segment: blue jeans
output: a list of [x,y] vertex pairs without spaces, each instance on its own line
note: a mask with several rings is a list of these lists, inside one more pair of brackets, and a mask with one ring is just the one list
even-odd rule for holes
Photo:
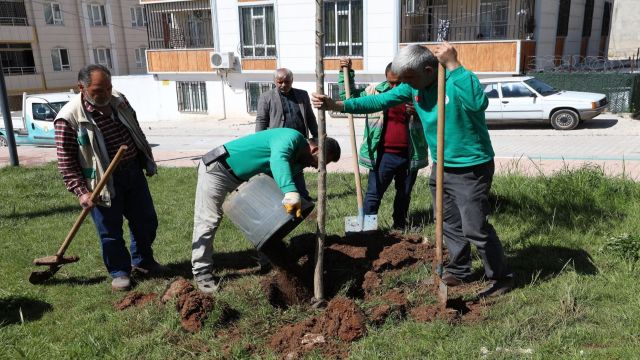
[[[131,274],[131,265],[145,268],[156,263],[153,257],[152,245],[155,239],[158,222],[152,199],[145,176],[136,161],[132,161],[117,168],[112,174],[112,178],[115,189],[115,196],[111,200],[111,207],[96,206],[90,211],[101,242],[103,261],[111,277],[117,277]],[[123,236],[123,217],[127,219],[130,232],[130,254],[127,249]]]
[[396,193],[393,206],[393,228],[403,228],[406,224],[406,220],[411,197],[411,192],[416,180],[417,172],[409,170],[409,158],[401,155],[390,153],[380,153],[377,166],[373,169],[369,171],[368,186],[364,202],[364,213],[367,215],[377,214],[384,194],[391,182],[395,182]]

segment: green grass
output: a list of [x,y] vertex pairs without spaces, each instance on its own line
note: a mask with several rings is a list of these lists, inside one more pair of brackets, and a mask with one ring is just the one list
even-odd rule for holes
[[[499,300],[490,309],[483,323],[452,325],[438,321],[426,324],[409,321],[388,321],[379,328],[370,327],[368,336],[352,345],[350,354],[353,359],[389,358],[472,359],[540,359],[559,358],[622,359],[637,358],[640,345],[640,287],[638,266],[640,229],[640,184],[623,179],[606,178],[598,167],[564,171],[554,176],[529,178],[515,174],[495,177],[491,200],[495,211],[491,220],[503,242],[509,263],[517,273],[517,289]],[[147,359],[276,357],[264,346],[269,334],[280,325],[311,316],[313,310],[294,308],[284,311],[270,307],[258,284],[258,275],[229,276],[220,297],[240,313],[234,326],[241,339],[233,344],[225,337],[229,329],[207,321],[202,332],[194,335],[182,332],[173,303],[164,307],[148,306],[117,312],[112,305],[124,295],[111,292],[92,223],[87,219],[67,252],[82,257],[79,263],[64,266],[49,285],[33,286],[27,280],[33,258],[54,254],[79,212],[77,201],[65,189],[53,164],[38,168],[0,168],[0,359]],[[169,264],[185,277],[190,275],[190,245],[196,170],[162,168],[159,175],[149,180],[160,222],[155,250],[158,261]],[[215,241],[216,258],[223,274],[237,274],[237,270],[253,266],[255,253],[238,231],[225,219]],[[351,175],[329,174],[328,234],[343,234],[343,217],[356,214]],[[411,208],[412,225],[424,226],[425,235],[432,234],[430,195],[425,177],[416,182]],[[414,283],[430,273],[428,267],[415,269],[384,282],[385,287]],[[141,281],[135,290],[161,293],[168,282],[165,278]],[[389,228],[393,190],[389,191],[380,210],[381,227]],[[314,223],[304,222],[292,235],[315,231]],[[315,176],[307,175],[311,190],[315,194]],[[430,302],[411,295],[411,302]],[[522,355],[519,349],[532,349],[532,354]],[[482,269],[476,259],[475,268]]]

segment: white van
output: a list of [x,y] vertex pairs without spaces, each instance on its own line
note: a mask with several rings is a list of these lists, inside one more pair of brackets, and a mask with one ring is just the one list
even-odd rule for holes
[[558,90],[536,78],[527,76],[519,77],[489,78],[480,79],[490,103],[486,111],[486,117],[487,123],[498,123],[502,121],[535,121],[549,123],[557,130],[570,130],[576,128],[580,122],[591,119],[603,112],[609,104],[605,94],[572,91]]

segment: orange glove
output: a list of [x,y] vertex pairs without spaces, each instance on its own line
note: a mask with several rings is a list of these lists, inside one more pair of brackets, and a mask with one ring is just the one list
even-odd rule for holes
[[289,192],[285,194],[282,203],[286,211],[297,218],[302,218],[301,200],[300,196],[298,192]]

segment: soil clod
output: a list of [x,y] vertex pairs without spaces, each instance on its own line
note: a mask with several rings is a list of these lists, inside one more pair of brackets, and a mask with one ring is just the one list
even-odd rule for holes
[[139,292],[129,292],[126,296],[115,304],[116,310],[120,311],[126,309],[130,307],[142,306],[153,301],[157,297],[157,293],[152,293],[146,294]]

